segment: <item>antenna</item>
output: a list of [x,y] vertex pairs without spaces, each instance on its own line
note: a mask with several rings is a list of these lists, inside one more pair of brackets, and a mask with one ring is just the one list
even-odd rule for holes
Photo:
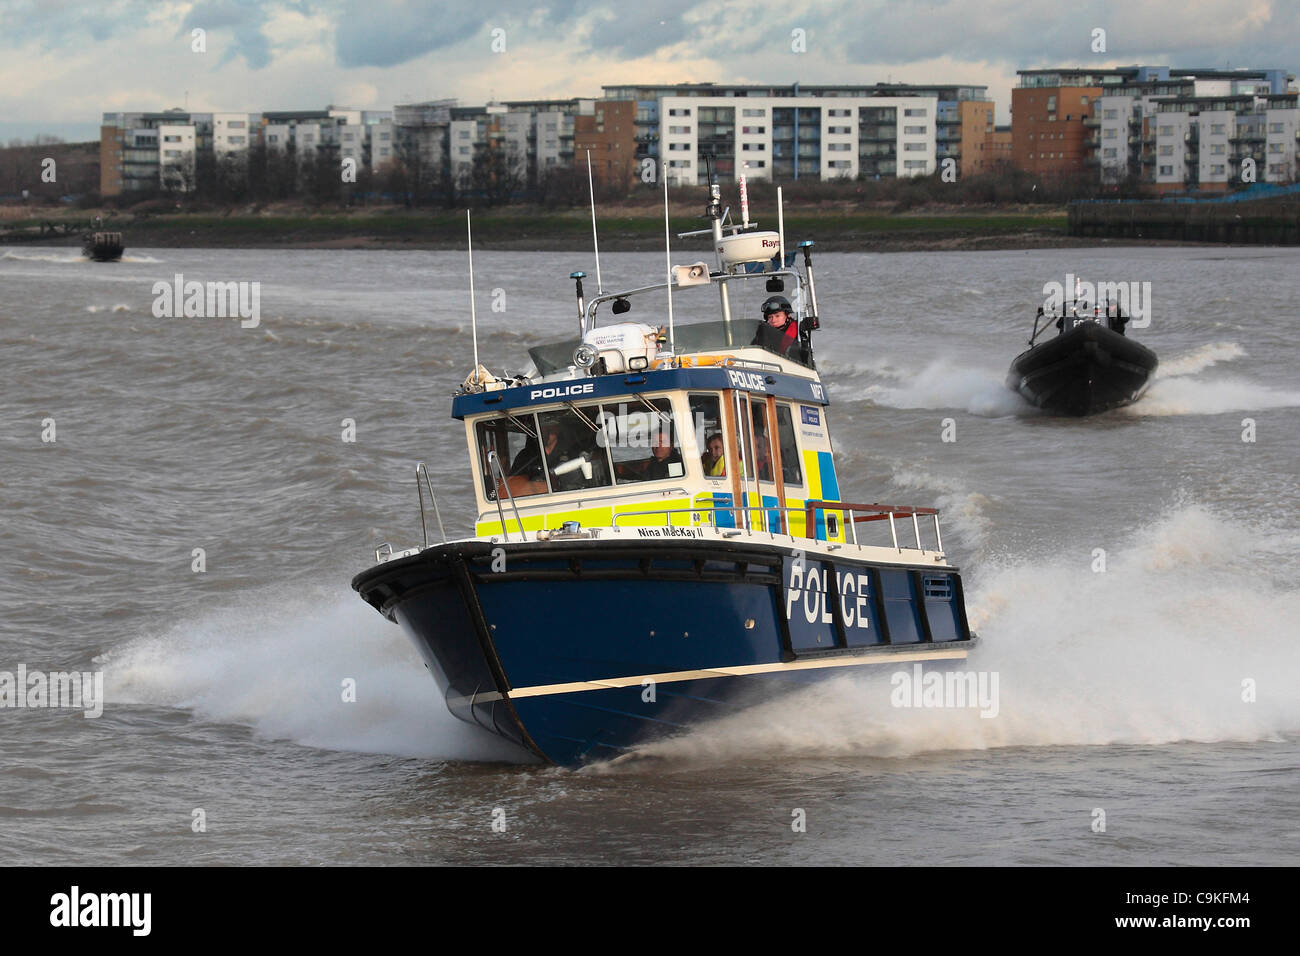
[[669,349],[671,353],[675,354],[675,343],[672,298],[672,270],[670,250],[669,213],[668,166],[666,158],[663,162],[665,241],[666,271],[668,299]]
[[474,359],[474,366],[473,379],[476,384],[480,383],[479,364],[479,357],[477,337],[473,271],[471,213],[468,208],[466,212],[467,234],[467,245],[469,256],[469,271],[471,316]]
[[596,274],[598,286],[598,295],[603,293],[603,289],[599,259],[599,253],[597,237],[594,195],[594,188],[590,152],[588,148],[586,152],[588,169],[589,191],[592,221],[593,241],[596,263]]
[[783,188],[778,185],[777,190],[778,214],[779,248],[780,260],[780,268],[785,268],[785,244],[783,210]]

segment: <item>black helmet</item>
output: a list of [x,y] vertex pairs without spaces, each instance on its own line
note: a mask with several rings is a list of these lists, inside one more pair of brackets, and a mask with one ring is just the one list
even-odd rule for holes
[[789,300],[782,296],[775,295],[770,297],[763,303],[761,311],[765,317],[780,311],[784,311],[791,314],[793,311]]

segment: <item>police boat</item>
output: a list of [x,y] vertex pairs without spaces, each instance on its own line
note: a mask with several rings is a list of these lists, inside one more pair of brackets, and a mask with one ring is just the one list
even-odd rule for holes
[[[474,536],[431,544],[426,514],[441,515],[425,465],[415,466],[424,543],[404,551],[381,545],[374,565],[351,582],[363,599],[410,635],[455,716],[482,727],[557,765],[601,760],[806,683],[870,667],[958,666],[978,640],[969,631],[960,573],[946,558],[936,509],[844,500],[831,445],[828,394],[813,359],[812,338],[819,326],[810,241],[787,257],[782,233],[725,224],[716,183],[708,207],[716,261],[667,266],[662,282],[584,298],[583,273],[575,273],[578,327],[575,338],[529,349],[532,364],[524,374],[504,381],[477,365],[452,403],[452,416],[462,427],[475,496]],[[627,321],[634,305],[647,320]]]
[[[1062,302],[1061,315],[1048,314],[1040,305],[1027,349],[1013,360],[1005,384],[1032,404],[1054,414],[1084,416],[1124,406],[1137,401],[1145,391],[1158,362],[1155,352],[1126,336],[1128,318],[1117,303],[1080,310],[1076,304],[1067,309]],[[1042,342],[1035,341],[1055,324],[1058,333]]]

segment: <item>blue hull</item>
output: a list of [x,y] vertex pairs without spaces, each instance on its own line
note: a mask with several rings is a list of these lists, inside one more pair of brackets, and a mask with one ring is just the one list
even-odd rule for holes
[[959,658],[971,644],[958,573],[952,568],[901,567],[841,559],[800,559],[779,546],[691,541],[593,541],[498,547],[478,542],[442,545],[359,574],[352,584],[368,602],[407,630],[442,689],[451,713],[509,739],[551,762],[566,765],[607,757],[793,688],[856,668],[899,660]]

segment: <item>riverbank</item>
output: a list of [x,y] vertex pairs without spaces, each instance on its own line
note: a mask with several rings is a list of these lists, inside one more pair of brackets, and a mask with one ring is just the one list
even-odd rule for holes
[[[104,227],[123,232],[127,246],[228,248],[451,249],[465,246],[464,212],[417,212],[387,209],[378,211],[309,213],[305,212],[181,213],[141,215],[104,214]],[[1094,245],[1097,241],[1072,238],[1067,234],[1067,215],[1062,208],[952,209],[900,212],[786,208],[785,229],[790,240],[812,239],[827,251],[892,251],[1029,248]],[[477,211],[473,222],[475,245],[484,249],[558,251],[588,249],[591,243],[591,223],[587,210],[557,212],[509,210]],[[613,251],[646,251],[662,248],[664,231],[662,214],[646,209],[620,209],[597,216],[601,248]],[[80,239],[63,231],[88,217],[83,211],[75,218],[58,209],[59,216],[16,218],[0,221],[0,243],[37,242],[55,245],[76,245]],[[671,210],[672,233],[704,228],[706,223],[693,207]],[[762,220],[762,228],[774,228],[776,223]]]

